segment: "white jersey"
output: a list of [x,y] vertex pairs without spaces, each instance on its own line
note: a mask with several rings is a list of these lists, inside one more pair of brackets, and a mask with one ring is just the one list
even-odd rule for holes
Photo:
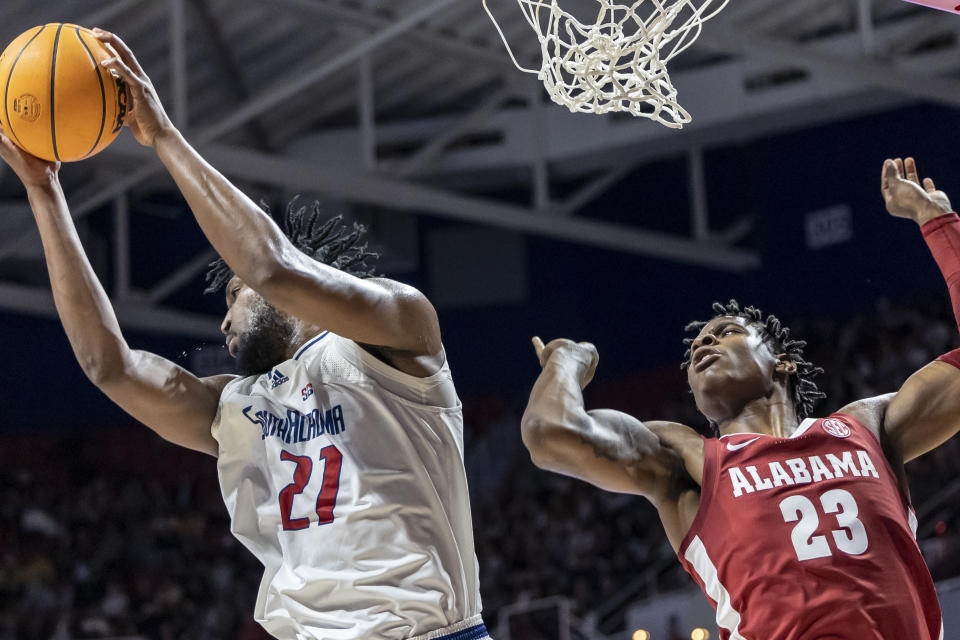
[[410,376],[382,362],[351,341],[326,331],[305,344],[295,355],[266,374],[234,380],[225,387],[211,432],[219,444],[218,471],[233,533],[266,567],[255,606],[255,618],[275,637],[285,639],[475,640],[488,637],[480,619],[481,605],[469,500],[463,459],[462,412],[447,364],[427,379]]

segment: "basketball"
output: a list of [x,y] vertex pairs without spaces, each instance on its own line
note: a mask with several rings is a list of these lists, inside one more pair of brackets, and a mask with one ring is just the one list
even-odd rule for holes
[[0,55],[0,94],[2,101],[0,112],[0,125],[12,142],[29,153],[49,161],[76,161],[92,156],[106,148],[117,136],[123,124],[127,108],[128,96],[124,82],[102,67],[99,62],[114,55],[88,29],[65,23],[52,23],[30,29],[13,40]]

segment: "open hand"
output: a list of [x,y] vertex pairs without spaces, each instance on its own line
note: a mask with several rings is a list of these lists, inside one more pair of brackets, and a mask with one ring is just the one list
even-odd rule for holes
[[888,211],[891,215],[913,220],[921,225],[934,218],[953,211],[948,197],[943,191],[937,190],[933,180],[928,177],[920,181],[915,160],[909,156],[905,161],[901,159],[887,159],[884,163],[882,174],[881,191]]
[[576,342],[566,339],[555,339],[545,345],[539,337],[535,337],[531,340],[542,368],[553,356],[568,357],[580,365],[580,385],[581,389],[585,388],[593,379],[598,364],[599,356],[596,347],[588,342]]
[[61,162],[50,162],[36,157],[19,148],[6,135],[0,128],[0,157],[16,174],[27,188],[38,186],[49,186],[56,181]]
[[96,37],[117,55],[100,63],[106,68],[116,73],[126,83],[131,101],[125,122],[138,142],[145,146],[153,146],[158,135],[164,132],[173,130],[173,126],[161,103],[156,91],[150,79],[143,70],[130,48],[116,35],[98,28],[93,30]]

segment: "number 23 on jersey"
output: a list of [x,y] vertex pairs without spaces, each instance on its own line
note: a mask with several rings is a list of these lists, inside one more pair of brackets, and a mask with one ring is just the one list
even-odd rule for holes
[[[826,536],[814,534],[820,527],[820,516],[815,503],[803,495],[794,495],[786,498],[780,502],[780,510],[786,523],[797,522],[792,531],[791,538],[798,560],[803,561],[834,555]],[[866,530],[862,522],[858,519],[859,511],[853,495],[842,489],[832,489],[818,496],[824,514],[833,515],[839,528],[831,531],[834,543],[839,551],[851,555],[860,555],[866,551],[869,543]]]

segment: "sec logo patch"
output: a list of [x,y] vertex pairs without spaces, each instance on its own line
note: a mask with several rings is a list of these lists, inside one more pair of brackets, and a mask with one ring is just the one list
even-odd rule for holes
[[822,422],[821,425],[824,431],[833,436],[840,438],[845,438],[851,436],[851,431],[849,427],[841,421],[834,419],[827,419]]

